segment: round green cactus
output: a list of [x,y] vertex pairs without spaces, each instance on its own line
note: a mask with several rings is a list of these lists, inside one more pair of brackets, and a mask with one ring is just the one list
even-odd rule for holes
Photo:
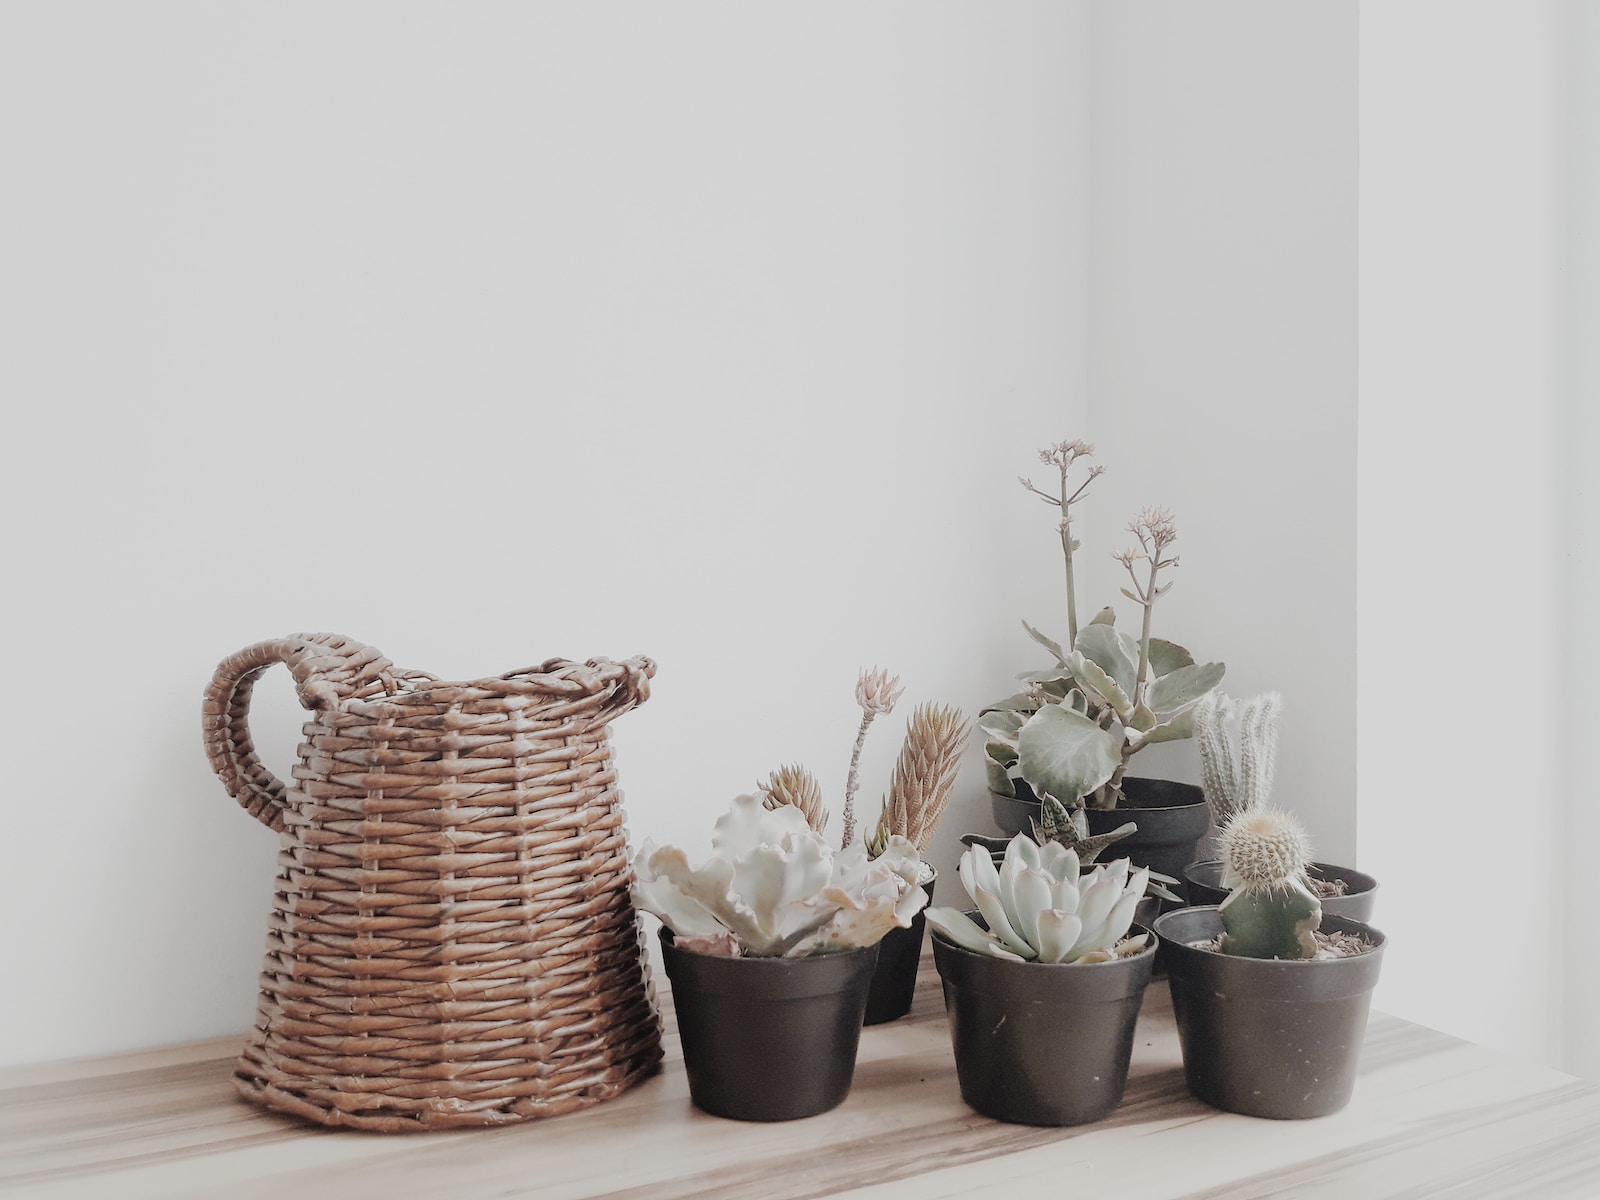
[[1223,882],[1232,889],[1218,911],[1224,930],[1219,948],[1225,953],[1254,958],[1302,959],[1316,956],[1315,935],[1321,920],[1321,904],[1309,887],[1306,871],[1311,853],[1305,831],[1290,814],[1269,808],[1237,814],[1223,829],[1219,843],[1225,867]]

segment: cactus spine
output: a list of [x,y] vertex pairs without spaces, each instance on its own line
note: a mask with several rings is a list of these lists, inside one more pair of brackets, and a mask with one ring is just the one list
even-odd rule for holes
[[1316,956],[1315,933],[1321,921],[1321,904],[1309,888],[1306,870],[1311,853],[1305,831],[1290,814],[1268,808],[1236,814],[1222,830],[1220,844],[1225,866],[1224,883],[1232,889],[1218,911],[1224,930],[1219,948],[1225,953],[1256,958],[1301,959]]

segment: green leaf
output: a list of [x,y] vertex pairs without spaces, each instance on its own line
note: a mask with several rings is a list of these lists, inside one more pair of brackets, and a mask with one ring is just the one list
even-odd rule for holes
[[979,727],[995,738],[1008,742],[1013,741],[1026,719],[1026,714],[1008,710],[986,711],[979,719]]
[[989,760],[1008,768],[1018,761],[1018,747],[1005,742],[993,741],[987,741],[985,747]]
[[991,759],[986,759],[985,765],[988,789],[992,792],[1009,797],[1015,797],[1015,787],[1006,768]]
[[1094,662],[1079,652],[1075,652],[1072,664],[1074,677],[1079,686],[1098,696],[1103,703],[1108,705],[1121,714],[1127,712],[1131,706],[1131,701],[1126,692]]
[[982,713],[1001,711],[1016,711],[1030,714],[1040,706],[1038,701],[1024,693],[1016,693],[1011,696],[987,706]]
[[1072,678],[1072,672],[1070,667],[1063,666],[1019,673],[1016,677],[1020,682],[1048,683]]
[[1019,763],[1022,776],[1036,792],[1048,793],[1070,806],[1108,780],[1121,762],[1119,741],[1087,718],[1057,704],[1040,709],[1023,727],[1018,737]]
[[1159,714],[1173,713],[1199,700],[1217,686],[1225,673],[1225,665],[1219,662],[1181,667],[1151,682],[1146,698],[1150,708]]
[[1137,748],[1161,742],[1187,739],[1193,737],[1193,707],[1186,709],[1169,720],[1140,733],[1134,741]]
[[1132,638],[1118,632],[1110,624],[1091,624],[1080,630],[1075,648],[1077,652],[1100,668],[1116,685],[1125,696],[1132,696],[1137,672],[1138,646]]
[[1182,667],[1194,665],[1194,659],[1186,648],[1166,640],[1152,637],[1150,641],[1149,652],[1152,675],[1158,678]]
[[1047,701],[1052,701],[1059,704],[1067,701],[1069,694],[1076,694],[1073,685],[1074,681],[1070,675],[1065,675],[1057,679],[1046,681],[1041,684],[1041,690]]
[[1116,619],[1114,610],[1111,606],[1106,606],[1099,611],[1092,620],[1088,624],[1095,625],[1103,624],[1108,625],[1114,625]]
[[1145,704],[1138,704],[1125,722],[1126,727],[1130,728],[1142,734],[1155,727],[1159,721],[1156,716]]
[[1022,624],[1030,636],[1039,644],[1051,652],[1062,666],[1067,665],[1067,658],[1061,645],[1030,625],[1024,620]]

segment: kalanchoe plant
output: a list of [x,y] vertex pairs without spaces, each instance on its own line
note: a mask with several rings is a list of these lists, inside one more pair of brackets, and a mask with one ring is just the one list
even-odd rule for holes
[[635,904],[662,919],[681,948],[722,956],[789,957],[844,951],[874,944],[892,927],[907,927],[927,900],[917,881],[919,861],[915,846],[891,835],[882,853],[872,860],[860,842],[835,853],[798,808],[787,804],[768,809],[762,800],[750,795],[737,797],[713,828],[713,855],[704,865],[692,869],[683,850],[643,842],[635,862]]
[[1154,605],[1172,586],[1162,575],[1179,564],[1172,548],[1178,534],[1170,511],[1146,507],[1128,525],[1136,544],[1116,555],[1131,578],[1122,592],[1142,609],[1138,638],[1116,629],[1114,609],[1106,607],[1080,629],[1077,618],[1073,556],[1081,544],[1071,536],[1071,508],[1103,470],[1096,465],[1076,487],[1070,478],[1075,465],[1095,452],[1092,444],[1070,440],[1040,451],[1041,461],[1059,468],[1060,492],[1052,495],[1023,478],[1024,488],[1062,510],[1059,530],[1066,567],[1068,641],[1063,645],[1024,622],[1028,634],[1055,657],[1055,666],[1022,674],[1023,690],[986,708],[978,721],[985,734],[989,789],[1013,797],[1019,778],[1037,798],[1053,797],[1069,810],[1084,805],[1105,809],[1117,807],[1121,781],[1132,756],[1148,745],[1192,736],[1193,706],[1219,684],[1225,670],[1224,663],[1197,663],[1185,648],[1152,635]]
[[1307,873],[1310,856],[1308,837],[1293,816],[1279,810],[1261,808],[1236,814],[1221,831],[1220,846],[1224,864],[1223,885],[1231,891],[1218,909],[1223,928],[1219,948],[1225,953],[1246,957],[1289,959],[1313,958],[1317,953],[1315,935],[1322,917],[1320,902],[1311,890]]
[[991,956],[1044,963],[1104,962],[1136,952],[1145,946],[1146,935],[1127,936],[1139,900],[1145,895],[1149,871],[1131,869],[1127,858],[1098,866],[1085,875],[1078,855],[1057,842],[1038,845],[1022,833],[1011,839],[999,868],[983,847],[969,847],[960,860],[958,872],[966,890],[987,924],[987,930],[953,907],[932,907],[925,912],[928,923],[959,946]]

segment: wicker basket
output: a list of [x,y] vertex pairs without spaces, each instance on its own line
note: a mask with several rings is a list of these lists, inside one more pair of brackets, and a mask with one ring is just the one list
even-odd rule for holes
[[[648,658],[578,664],[559,659],[492,679],[454,683],[400,670],[373,649],[341,636],[315,633],[257,644],[221,662],[204,700],[205,740],[211,763],[232,796],[283,838],[255,1029],[235,1069],[235,1084],[251,1100],[328,1125],[384,1131],[499,1124],[562,1113],[612,1097],[657,1068],[661,1058],[659,1019],[635,912],[623,814],[604,725],[647,698],[654,665]],[[246,713],[257,676],[279,661],[291,669],[301,703],[311,712],[289,788],[264,768],[250,741]]]

